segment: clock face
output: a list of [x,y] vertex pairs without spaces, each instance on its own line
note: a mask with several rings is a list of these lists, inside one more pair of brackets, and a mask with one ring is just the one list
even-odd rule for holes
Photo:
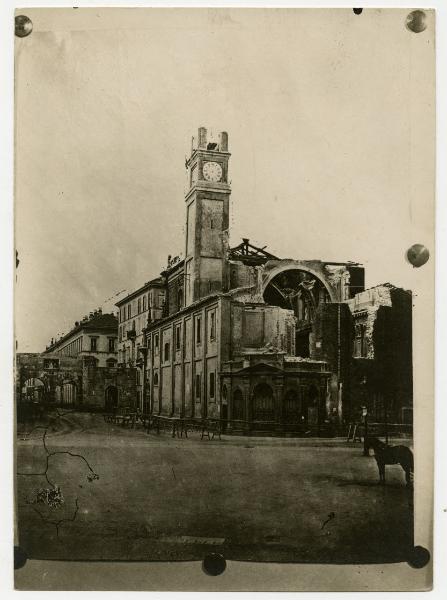
[[220,164],[216,162],[206,162],[203,166],[203,175],[205,180],[213,182],[217,182],[221,180],[223,172]]

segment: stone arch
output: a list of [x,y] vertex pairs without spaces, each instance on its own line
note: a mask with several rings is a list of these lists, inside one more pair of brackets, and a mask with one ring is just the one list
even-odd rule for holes
[[117,386],[113,385],[108,385],[105,390],[105,410],[108,412],[112,412],[116,411],[118,407],[118,403],[119,395]]
[[252,409],[253,421],[273,421],[275,416],[274,395],[272,387],[265,382],[261,382],[254,386],[252,394]]
[[72,406],[76,404],[77,396],[77,386],[75,382],[71,380],[63,380],[62,385],[61,403],[65,406]]
[[331,302],[338,302],[335,289],[325,280],[323,273],[319,270],[312,267],[307,264],[300,261],[286,261],[288,262],[281,261],[281,263],[264,273],[262,285],[262,294],[264,294],[265,290],[275,277],[284,272],[296,270],[306,272],[314,276],[325,288],[329,295]]
[[232,404],[231,419],[236,421],[240,421],[245,420],[245,407],[244,396],[242,390],[238,387],[234,389],[232,396]]
[[283,396],[283,421],[286,423],[293,424],[304,423],[307,419],[307,411],[304,410],[301,394],[297,387],[293,386],[286,389]]

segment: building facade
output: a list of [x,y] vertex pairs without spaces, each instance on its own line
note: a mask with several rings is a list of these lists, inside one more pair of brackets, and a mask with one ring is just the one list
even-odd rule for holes
[[[362,306],[379,293],[364,289],[364,268],[359,263],[281,259],[243,239],[237,247],[229,247],[229,217],[230,195],[228,135],[223,131],[216,140],[209,140],[206,129],[201,127],[193,141],[190,156],[186,163],[189,174],[189,187],[185,196],[186,217],[184,259],[169,259],[167,267],[155,281],[159,302],[155,312],[144,313],[143,298],[151,292],[151,282],[119,302],[120,325],[132,324],[126,335],[120,333],[120,362],[131,356],[131,364],[137,366],[137,403],[144,412],[167,416],[222,419],[228,431],[251,433],[323,432],[356,418],[366,395],[358,387],[364,380],[358,354],[365,351],[367,341],[360,342],[359,334],[371,326],[364,322]],[[400,290],[393,288],[395,321],[400,319],[400,330],[394,329],[394,345],[405,344],[399,383],[388,393],[393,395],[397,418],[403,418],[402,406],[411,407],[411,360],[409,369],[408,358],[411,354],[411,304],[408,312]],[[365,358],[377,381],[384,362],[377,360],[383,344],[377,340],[374,357]],[[380,328],[383,319],[381,315],[375,328]],[[133,320],[142,314],[141,322]]]
[[413,419],[412,350],[412,295],[410,291],[385,283],[364,291],[348,302],[354,321],[353,376],[354,392],[358,402],[367,407],[370,418],[378,422],[402,423],[411,424]]
[[115,315],[111,314],[103,314],[101,308],[87,315],[80,321],[75,322],[74,327],[66,334],[56,340],[52,339],[45,351],[46,354],[51,354],[62,357],[81,358],[100,367],[114,367],[117,363],[117,351],[118,321]]
[[149,323],[161,319],[165,310],[166,293],[164,279],[160,277],[147,283],[121,300],[117,303],[119,324],[118,329],[118,364],[122,367],[135,369],[136,385],[136,404],[146,413],[148,408],[145,404],[144,383],[144,355],[140,350],[145,344],[143,330]]
[[74,357],[58,353],[44,352],[46,353],[17,353],[16,358],[16,395],[18,421],[22,421],[33,414],[56,407],[91,411],[110,412],[120,409],[135,407],[135,370],[118,368],[117,366],[99,366],[99,362],[92,361],[89,357],[79,355]]

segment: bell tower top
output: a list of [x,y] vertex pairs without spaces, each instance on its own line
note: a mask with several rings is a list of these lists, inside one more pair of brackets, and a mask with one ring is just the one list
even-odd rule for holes
[[187,202],[193,190],[199,188],[205,190],[218,190],[229,193],[228,172],[228,163],[230,155],[228,151],[228,134],[224,131],[219,133],[217,140],[208,135],[206,127],[199,127],[197,137],[192,137],[191,150],[191,154],[185,165],[189,170],[189,189],[186,195]]
[[228,152],[228,135],[226,131],[219,133],[217,142],[211,138],[208,143],[208,133],[206,127],[198,127],[198,135],[196,139],[193,135],[192,141],[191,154],[193,154],[195,148],[203,150],[214,150],[220,152]]
[[230,155],[228,151],[228,134],[222,131],[216,140],[209,136],[206,127],[199,127],[197,137],[192,139],[191,154],[186,163],[189,174],[189,185],[185,196],[186,206],[185,257],[184,277],[185,305],[188,306],[193,302],[210,294],[227,290],[227,259],[229,216],[229,205],[231,190],[228,178],[228,166]]

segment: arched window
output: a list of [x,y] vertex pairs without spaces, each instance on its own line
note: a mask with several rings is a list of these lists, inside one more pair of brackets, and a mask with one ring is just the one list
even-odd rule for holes
[[169,361],[170,357],[170,346],[169,342],[166,342],[164,345],[164,361],[167,362]]
[[154,386],[158,386],[159,383],[158,372],[155,372],[154,375]]
[[223,401],[227,402],[227,388],[225,384],[222,388],[222,397]]
[[265,383],[261,383],[256,386],[253,391],[253,421],[274,421],[274,405],[273,392],[271,387]]
[[296,389],[289,389],[284,396],[283,403],[283,418],[286,423],[295,424],[301,423],[305,421],[306,415],[302,411],[302,405],[300,395]]
[[111,358],[108,358],[106,362],[107,367],[112,368],[116,366],[117,361],[115,359]]
[[181,309],[183,306],[183,289],[184,288],[180,287],[177,292],[177,300],[178,310],[182,310]]
[[231,415],[232,420],[244,420],[244,402],[243,395],[240,389],[236,389],[233,394],[232,410]]

